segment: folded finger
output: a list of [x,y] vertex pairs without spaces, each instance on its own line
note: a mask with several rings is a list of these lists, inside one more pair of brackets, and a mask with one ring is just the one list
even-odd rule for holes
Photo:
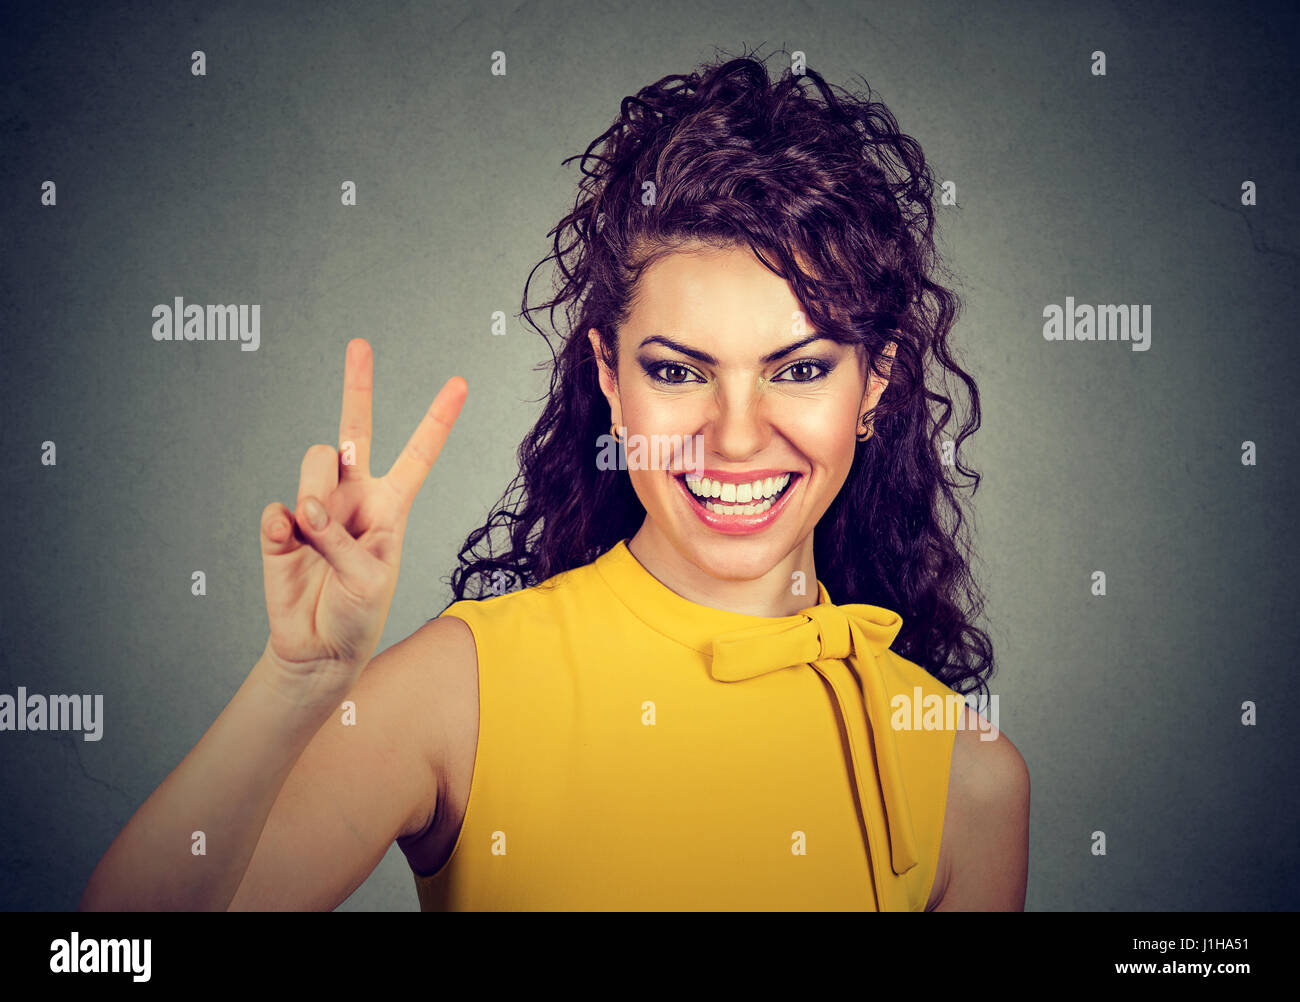
[[299,529],[305,539],[334,569],[342,585],[358,599],[365,600],[383,586],[383,566],[346,529],[340,522],[329,516],[322,503],[316,497],[308,495],[301,500],[295,515]]
[[261,529],[260,534],[261,549],[264,555],[273,556],[288,553],[305,544],[294,534],[294,518],[285,505],[274,501],[263,509],[260,522]]
[[305,496],[312,496],[324,500],[328,499],[339,484],[339,453],[333,446],[318,444],[308,449],[302,460],[297,498],[299,504]]

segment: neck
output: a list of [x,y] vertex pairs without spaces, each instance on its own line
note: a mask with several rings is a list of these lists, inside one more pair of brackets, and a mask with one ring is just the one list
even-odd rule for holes
[[[813,539],[811,533],[772,566],[762,570],[752,577],[718,577],[718,568],[696,563],[696,558],[704,562],[703,554],[697,558],[681,552],[648,517],[628,543],[628,549],[643,567],[663,584],[682,597],[703,606],[760,617],[781,617],[793,615],[819,601],[813,554]],[[795,577],[797,572],[802,572],[802,578]]]

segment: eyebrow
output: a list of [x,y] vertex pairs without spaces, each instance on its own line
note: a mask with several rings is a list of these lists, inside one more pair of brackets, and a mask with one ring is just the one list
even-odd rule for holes
[[[687,346],[662,335],[652,335],[641,342],[638,348],[643,348],[647,345],[657,343],[709,365],[717,365],[717,359],[709,354]],[[772,352],[762,357],[761,362],[766,363],[774,362],[810,343],[828,339],[824,334],[815,334],[809,337]]]

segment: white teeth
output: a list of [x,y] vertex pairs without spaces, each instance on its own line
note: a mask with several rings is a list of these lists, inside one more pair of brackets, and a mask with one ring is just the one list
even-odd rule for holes
[[705,504],[706,508],[714,513],[728,515],[746,515],[762,513],[771,507],[774,502],[770,498],[758,504],[734,505],[717,505],[710,502]]
[[[773,504],[776,496],[788,485],[791,475],[787,474],[747,483],[722,482],[688,472],[683,480],[694,495],[702,501],[709,510],[721,514],[755,514],[763,512]],[[722,504],[711,503],[711,499],[718,499]]]
[[789,482],[789,474],[768,478],[747,483],[722,482],[694,474],[686,474],[685,481],[694,494],[704,499],[717,498],[723,501],[741,504],[754,502],[759,499],[772,497],[779,493]]

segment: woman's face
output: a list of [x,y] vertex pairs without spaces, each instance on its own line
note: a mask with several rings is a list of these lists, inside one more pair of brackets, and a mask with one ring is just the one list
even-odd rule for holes
[[[634,309],[620,332],[617,380],[601,365],[600,381],[616,425],[626,426],[626,434],[667,445],[675,435],[703,446],[699,454],[686,453],[658,468],[629,468],[631,483],[649,516],[644,528],[712,577],[734,580],[758,578],[791,556],[811,561],[812,531],[849,475],[862,415],[876,403],[886,384],[874,375],[868,391],[865,352],[816,336],[789,284],[764,267],[748,249],[718,249],[693,246],[660,258],[642,274]],[[647,448],[646,456],[665,455],[668,449]],[[629,467],[637,466],[634,448],[628,447]],[[598,352],[596,331],[588,335]]]

